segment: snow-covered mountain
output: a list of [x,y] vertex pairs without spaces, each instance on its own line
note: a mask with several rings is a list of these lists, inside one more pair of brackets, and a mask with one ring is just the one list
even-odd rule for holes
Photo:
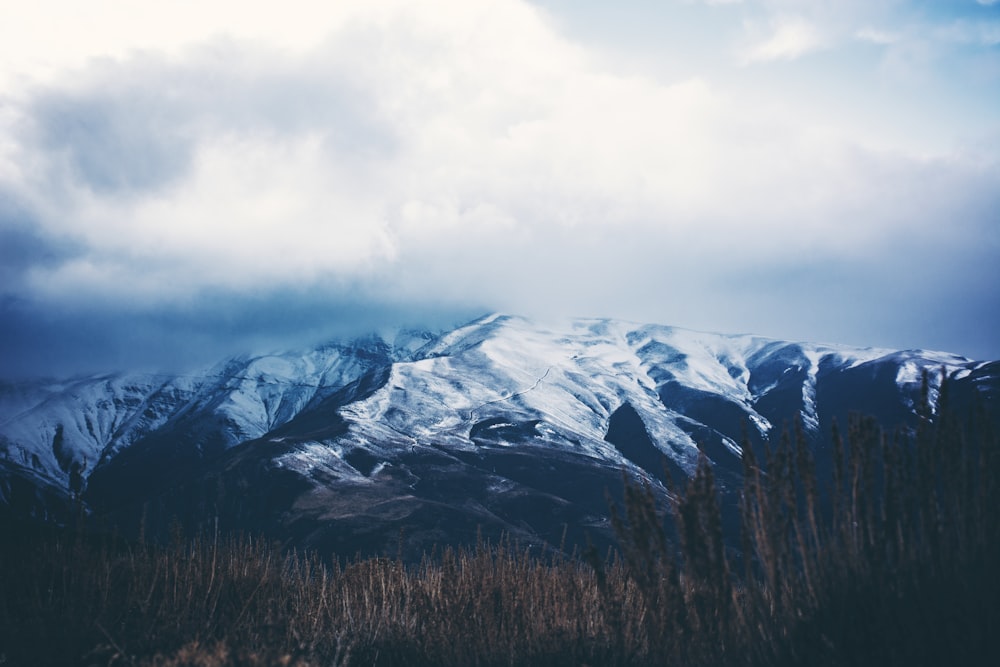
[[622,470],[653,480],[663,479],[663,460],[675,478],[692,472],[701,451],[713,461],[724,488],[739,477],[742,442],[762,446],[797,418],[820,451],[834,419],[845,420],[852,410],[872,414],[888,425],[913,425],[923,372],[927,369],[933,393],[945,372],[962,401],[978,395],[997,414],[1000,365],[937,352],[881,350],[783,342],[754,336],[731,336],[607,320],[576,320],[550,325],[504,315],[490,315],[441,335],[418,332],[367,338],[297,353],[230,360],[200,375],[177,377],[125,375],[0,387],[0,500],[19,513],[53,513],[53,496],[79,494],[93,513],[125,525],[143,521],[157,526],[176,516],[192,525],[214,516],[234,527],[261,530],[287,542],[340,551],[380,551],[395,545],[417,552],[433,543],[471,541],[479,529],[492,537],[506,531],[527,541],[557,543],[565,527],[572,539],[607,532],[605,489],[620,485]]
[[[195,459],[214,454],[263,435],[344,386],[372,371],[407,357],[433,337],[428,331],[400,331],[389,341],[375,335],[343,343],[332,343],[307,351],[227,360],[201,373],[188,375],[116,374],[59,381],[0,383],[0,465],[6,468],[5,476],[29,474],[71,494],[76,476],[81,487],[94,471],[139,441],[147,447],[151,439],[169,440],[177,454],[193,453]],[[0,480],[0,503],[11,502],[9,485]]]

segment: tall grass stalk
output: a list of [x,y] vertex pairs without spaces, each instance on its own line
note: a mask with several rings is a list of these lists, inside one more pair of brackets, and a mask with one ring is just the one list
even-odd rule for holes
[[247,535],[208,534],[161,545],[55,530],[8,537],[0,545],[0,665],[665,665],[887,665],[994,664],[1000,618],[1000,445],[987,420],[962,422],[948,415],[946,389],[936,410],[925,401],[915,433],[887,433],[873,420],[857,417],[831,437],[829,479],[822,479],[802,429],[791,429],[760,461],[745,447],[739,535],[725,536],[711,464],[704,457],[685,487],[673,489],[665,506],[649,484],[626,483],[623,506],[610,508],[620,550],[601,557],[592,550],[582,556],[536,556],[507,541],[465,549],[445,548],[413,565],[391,557],[328,562],[311,553],[283,553],[276,545]]

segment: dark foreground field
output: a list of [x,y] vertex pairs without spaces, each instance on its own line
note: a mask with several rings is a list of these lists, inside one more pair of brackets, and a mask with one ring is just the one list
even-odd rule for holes
[[855,420],[843,439],[835,434],[831,478],[818,479],[804,439],[790,434],[761,463],[745,457],[739,553],[726,547],[712,471],[705,463],[663,515],[643,486],[630,486],[617,516],[618,553],[538,557],[510,543],[428,554],[418,566],[387,557],[339,564],[312,554],[281,553],[276,546],[245,536],[208,536],[161,545],[121,541],[72,531],[7,533],[0,548],[0,665],[857,665],[993,665],[1000,645],[1000,443],[983,422],[973,427],[926,411],[922,429],[907,437],[886,434],[870,421]]

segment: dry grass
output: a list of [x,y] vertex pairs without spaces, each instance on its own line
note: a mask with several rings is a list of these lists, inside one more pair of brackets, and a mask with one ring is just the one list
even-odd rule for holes
[[621,550],[615,557],[537,558],[511,544],[442,551],[413,566],[385,557],[332,565],[311,554],[281,553],[275,546],[246,536],[212,536],[157,546],[63,532],[5,540],[0,548],[0,665],[144,665],[171,666],[292,665],[856,665],[989,664],[1000,622],[1000,520],[1000,444],[985,426],[963,427],[941,405],[934,420],[928,405],[916,434],[889,437],[871,420],[853,420],[844,442],[835,434],[831,479],[819,479],[802,433],[787,435],[761,464],[746,455],[742,501],[741,562],[726,547],[711,467],[705,462],[668,508],[657,508],[651,489],[628,484],[623,508],[613,510]]
[[926,377],[920,424],[915,433],[889,435],[873,420],[855,416],[849,425],[846,446],[837,432],[833,433],[831,478],[821,480],[801,429],[786,434],[760,465],[746,446],[741,504],[741,567],[727,554],[711,467],[704,460],[684,490],[676,492],[668,512],[678,535],[676,548],[667,542],[650,489],[632,486],[626,492],[625,515],[615,519],[628,576],[636,583],[646,604],[651,654],[680,665],[995,665],[1000,615],[1000,524],[995,513],[1000,506],[1000,443],[982,414],[961,423],[950,413],[946,383],[935,411],[928,405]]
[[[9,664],[223,665],[250,664],[328,665],[411,664],[443,665],[580,664],[591,660],[606,665],[616,631],[605,619],[594,570],[571,559],[540,562],[507,545],[456,551],[450,549],[413,567],[391,559],[366,559],[341,567],[324,564],[317,557],[278,553],[273,547],[242,536],[174,543],[170,546],[119,545],[66,535],[6,544],[1,553],[0,651]],[[620,566],[609,567],[616,587],[631,588]]]

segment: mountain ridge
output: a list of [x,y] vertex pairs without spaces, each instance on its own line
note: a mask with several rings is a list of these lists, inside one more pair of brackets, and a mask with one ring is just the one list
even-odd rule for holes
[[[155,503],[164,517],[172,513],[197,524],[199,512],[214,512],[241,529],[262,530],[287,544],[342,549],[362,545],[373,552],[386,547],[394,530],[411,526],[414,551],[455,529],[467,537],[474,525],[552,544],[558,524],[608,532],[604,490],[620,483],[622,470],[662,486],[662,460],[676,477],[690,475],[702,455],[713,461],[723,490],[737,486],[744,440],[762,449],[793,421],[801,424],[819,454],[831,424],[854,411],[871,412],[888,426],[913,427],[925,372],[933,401],[944,373],[966,404],[976,395],[997,415],[999,366],[946,353],[797,343],[744,334],[728,335],[608,319],[577,319],[545,324],[506,314],[490,314],[444,333],[410,330],[331,343],[308,350],[225,360],[201,376],[107,375],[37,387],[0,389],[0,502],[10,514],[54,514],[52,494],[79,498],[90,513],[120,523],[136,522]],[[273,501],[246,500],[255,487],[274,493]],[[223,501],[209,497],[228,488],[241,490]]]

